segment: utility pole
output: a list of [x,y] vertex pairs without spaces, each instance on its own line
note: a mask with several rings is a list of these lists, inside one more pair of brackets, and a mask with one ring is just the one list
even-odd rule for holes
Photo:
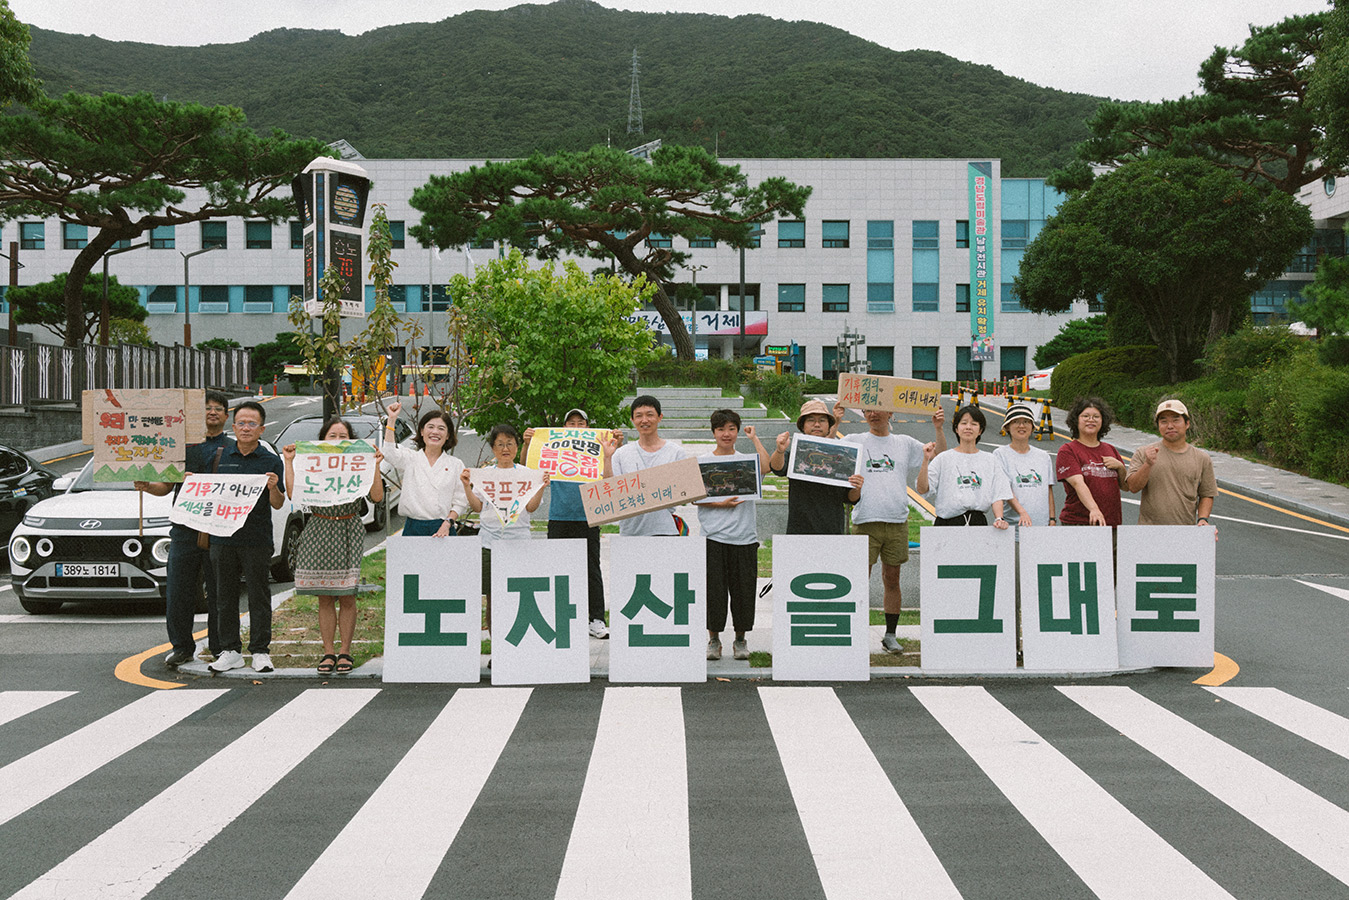
[[630,102],[627,131],[629,133],[643,134],[644,130],[639,87],[639,63],[637,49],[633,49],[630,94]]

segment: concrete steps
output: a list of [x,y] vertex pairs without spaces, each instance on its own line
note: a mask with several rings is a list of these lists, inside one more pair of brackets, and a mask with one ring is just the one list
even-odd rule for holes
[[[744,396],[726,397],[719,388],[688,387],[641,388],[640,393],[649,394],[660,401],[663,414],[660,434],[674,439],[711,439],[710,414],[719,409],[733,409],[740,415],[743,424],[753,424],[763,440],[775,437],[777,433],[794,425],[786,419],[767,420],[767,410],[755,404],[747,405]],[[636,395],[630,395],[623,400],[624,407],[630,405]]]

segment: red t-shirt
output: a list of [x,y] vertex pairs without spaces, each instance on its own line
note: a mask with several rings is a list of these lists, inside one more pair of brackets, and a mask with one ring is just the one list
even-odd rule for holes
[[1122,525],[1122,510],[1120,488],[1117,473],[1106,466],[1103,461],[1108,456],[1124,462],[1114,447],[1104,442],[1093,448],[1074,440],[1058,449],[1056,461],[1057,480],[1065,485],[1065,502],[1059,515],[1060,521],[1065,524],[1089,525],[1089,512],[1071,485],[1066,485],[1067,478],[1076,475],[1081,476],[1109,526]]

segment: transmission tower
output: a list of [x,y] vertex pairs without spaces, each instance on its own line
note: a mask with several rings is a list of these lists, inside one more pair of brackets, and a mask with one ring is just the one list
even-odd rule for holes
[[639,85],[639,64],[637,50],[633,49],[629,112],[628,117],[627,133],[644,133],[643,121]]

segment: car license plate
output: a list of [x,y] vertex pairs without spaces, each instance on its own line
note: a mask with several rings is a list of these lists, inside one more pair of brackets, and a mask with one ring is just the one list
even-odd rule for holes
[[116,577],[120,575],[120,563],[106,564],[85,564],[57,563],[56,568],[56,577]]

